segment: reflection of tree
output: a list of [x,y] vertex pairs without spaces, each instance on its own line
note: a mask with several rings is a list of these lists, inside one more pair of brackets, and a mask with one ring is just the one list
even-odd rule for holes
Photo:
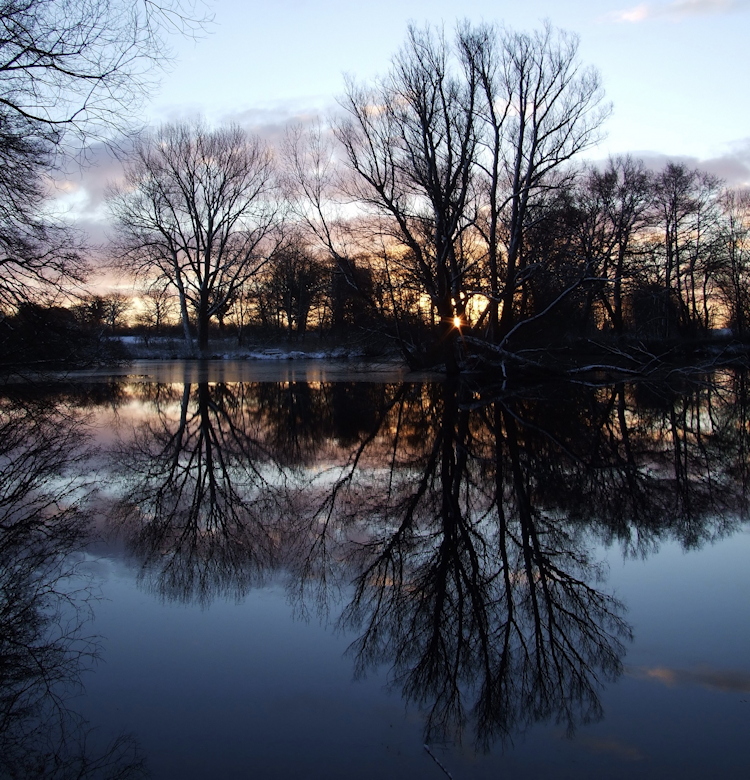
[[[548,465],[540,482],[542,500],[562,512],[599,528],[606,539],[619,539],[629,552],[643,554],[666,538],[674,538],[686,547],[697,547],[710,539],[734,529],[739,506],[736,486],[727,471],[736,443],[715,417],[718,385],[711,383],[682,388],[680,393],[664,385],[617,386],[599,389],[592,397],[590,416],[598,422],[571,439],[571,444],[581,455],[565,474]],[[729,403],[720,402],[725,412],[735,415],[733,398]]]
[[[543,393],[487,397],[462,385],[407,386],[392,395],[370,437],[360,440],[338,480],[320,499],[298,572],[300,578],[331,577],[332,562],[344,560],[340,539],[347,538],[346,573],[354,582],[354,596],[342,616],[343,624],[359,635],[350,647],[360,671],[385,663],[406,697],[427,708],[429,737],[444,735],[472,722],[478,741],[486,744],[540,720],[553,719],[569,728],[601,715],[599,691],[603,682],[620,674],[624,640],[630,635],[619,603],[596,586],[603,572],[590,551],[597,537],[622,540],[626,552],[646,552],[670,536],[690,547],[731,529],[738,505],[728,467],[737,448],[710,386],[687,387],[660,406],[637,401],[638,393],[627,387],[552,387],[553,404]],[[731,414],[736,404],[725,397],[720,402],[723,414]],[[380,467],[361,466],[377,450]]]
[[45,405],[35,403],[25,408],[0,400],[0,775],[17,778],[76,778],[141,776],[142,768],[133,739],[118,737],[103,754],[95,755],[86,747],[87,724],[67,705],[79,686],[81,673],[89,664],[96,649],[95,640],[83,634],[87,619],[88,588],[76,585],[75,553],[85,544],[88,522],[80,497],[81,488],[74,479],[65,477],[64,470],[75,464],[80,437],[75,424]]
[[360,572],[355,581],[355,596],[342,619],[362,632],[351,648],[362,671],[374,663],[391,662],[393,677],[408,698],[428,707],[428,738],[439,737],[473,719],[479,740],[485,742],[541,719],[553,717],[569,726],[601,714],[597,692],[601,679],[620,673],[621,638],[629,633],[619,614],[622,606],[587,583],[597,576],[583,543],[567,527],[532,507],[515,418],[499,407],[494,409],[496,429],[494,454],[480,443],[469,410],[461,408],[455,388],[445,386],[435,431],[417,474],[413,465],[384,504],[367,508],[378,517],[382,531],[359,547]]
[[744,500],[749,406],[732,393],[742,386],[733,376],[720,381],[673,389],[662,386],[568,386],[494,394],[466,384],[396,385],[317,384],[195,385],[149,391],[155,422],[142,425],[119,456],[127,474],[127,499],[121,505],[128,541],[161,591],[171,598],[207,600],[215,593],[244,594],[268,567],[286,567],[297,603],[304,608],[314,590],[323,609],[338,586],[353,586],[341,623],[358,634],[351,647],[358,671],[385,663],[406,697],[428,711],[428,738],[459,732],[470,724],[480,744],[506,738],[540,720],[553,720],[569,728],[601,716],[600,686],[619,675],[628,629],[621,604],[600,585],[602,570],[592,550],[602,540],[621,543],[626,554],[646,554],[671,537],[690,547],[732,530]]
[[226,386],[203,383],[196,385],[185,384],[177,401],[178,415],[170,417],[168,399],[162,398],[156,403],[156,422],[148,422],[135,432],[133,439],[117,456],[126,476],[127,491],[119,509],[132,551],[143,563],[145,575],[154,577],[157,589],[170,599],[207,601],[215,594],[243,595],[273,561],[276,553],[275,524],[280,510],[275,482],[281,477],[255,431],[251,407],[241,393],[236,395]]
[[203,384],[181,386],[143,385],[137,390],[141,400],[152,413],[146,423],[140,424],[115,455],[118,473],[124,475],[125,484],[117,515],[131,552],[142,562],[144,576],[167,598],[206,601],[219,594],[243,595],[269,568],[280,565],[294,551],[294,501],[305,504],[305,495],[287,489],[287,483],[295,477],[305,484],[308,469],[322,453],[324,458],[338,441],[357,441],[369,427],[383,389],[379,385],[282,383]]

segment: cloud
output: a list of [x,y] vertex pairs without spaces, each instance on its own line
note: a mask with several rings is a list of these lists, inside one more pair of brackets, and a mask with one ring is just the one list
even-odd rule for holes
[[218,124],[235,123],[250,133],[259,137],[273,148],[280,149],[288,129],[291,126],[313,127],[316,123],[327,124],[327,118],[335,114],[337,107],[329,102],[303,104],[297,101],[290,101],[264,107],[223,113],[217,116]]
[[639,22],[649,18],[650,12],[649,6],[645,4],[641,4],[633,8],[614,12],[608,15],[607,19],[612,21],[623,22]]
[[109,218],[106,206],[106,195],[108,187],[119,180],[123,174],[122,161],[104,144],[95,144],[88,148],[85,155],[85,164],[75,168],[70,165],[64,170],[56,172],[49,182],[49,195],[48,210],[58,217],[70,222],[86,236],[87,243],[99,245],[106,243],[110,228],[108,224]]
[[[671,155],[651,150],[633,150],[629,152],[630,156],[641,161],[651,170],[660,171],[670,162],[683,164],[691,169],[698,169],[716,175],[730,188],[737,188],[750,187],[750,137],[727,144],[725,153],[709,158],[701,158],[693,156],[679,155]],[[606,161],[594,161],[595,165],[606,165]]]
[[[123,162],[128,156],[128,141],[123,140],[119,149],[113,150],[103,143],[93,144],[85,150],[83,165],[79,166],[70,163],[65,170],[55,172],[48,180],[48,209],[50,213],[71,223],[79,230],[88,244],[94,247],[104,247],[113,234],[113,227],[106,203],[107,189],[122,180],[124,171]],[[207,117],[189,108],[162,115],[163,122],[193,121],[204,117],[210,125],[219,126],[235,123],[260,138],[273,147],[279,146],[290,124],[310,125],[334,109],[330,104],[304,106],[297,102],[278,102],[264,107],[219,113]],[[152,127],[159,126],[156,121]]]
[[204,119],[209,125],[215,127],[236,124],[274,146],[280,142],[290,124],[311,124],[335,112],[337,107],[328,96],[309,96],[304,99],[295,99],[272,101],[251,107],[238,109],[218,109],[208,112],[202,111],[196,106],[183,106],[162,108],[152,126],[157,126],[162,122],[177,122]]
[[613,12],[605,17],[606,21],[625,23],[637,23],[654,19],[665,19],[671,21],[679,21],[693,16],[720,15],[744,11],[750,8],[750,0],[674,0],[674,2],[656,5],[643,3],[631,8]]

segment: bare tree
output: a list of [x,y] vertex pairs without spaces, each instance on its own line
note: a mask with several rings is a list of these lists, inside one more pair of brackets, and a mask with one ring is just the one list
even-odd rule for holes
[[200,122],[164,126],[139,140],[127,166],[123,185],[110,193],[109,203],[119,231],[117,251],[120,263],[136,274],[167,280],[178,294],[185,337],[192,349],[190,310],[196,311],[199,350],[204,354],[208,347],[209,321],[264,264],[273,250],[272,236],[279,219],[279,203],[273,199],[274,177],[272,158],[259,139],[249,136],[237,126],[212,130]]
[[85,267],[79,243],[69,229],[61,222],[41,213],[46,194],[43,176],[53,166],[53,149],[48,141],[35,137],[34,128],[29,120],[9,114],[2,104],[2,92],[0,92],[0,312],[8,313],[29,300],[46,298],[46,304],[54,303],[62,290],[83,280]]
[[615,332],[621,334],[624,328],[624,293],[627,289],[628,278],[638,271],[636,265],[643,252],[641,239],[653,222],[653,176],[642,163],[628,156],[610,159],[605,170],[589,169],[578,192],[578,206],[583,212],[583,253],[595,261],[597,278],[608,280],[606,285],[599,285],[595,291]]
[[267,283],[268,293],[277,311],[282,314],[287,326],[289,337],[296,336],[304,338],[312,312],[322,304],[326,293],[330,293],[331,283],[329,270],[325,263],[318,259],[298,237],[293,236],[275,251],[271,259],[271,267]]
[[746,336],[750,314],[750,190],[726,190],[721,197],[722,219],[721,236],[724,246],[724,263],[719,276],[719,282],[729,314],[730,323],[740,337]]
[[130,297],[119,291],[113,291],[103,297],[105,321],[109,329],[111,335],[115,335],[117,329],[126,313],[129,311],[132,305],[132,301]]
[[112,136],[112,132],[129,125],[134,109],[153,82],[153,66],[166,63],[169,52],[165,38],[172,32],[195,34],[203,28],[209,18],[197,11],[194,0],[55,0],[1,0],[0,7],[0,105],[3,117],[23,121],[35,138],[60,144],[72,133],[80,139]]
[[[349,165],[358,178],[354,195],[383,218],[382,231],[397,248],[395,253],[418,279],[438,318],[437,351],[450,373],[457,371],[455,320],[466,315],[465,278],[470,260],[460,252],[460,236],[468,226],[467,211],[470,202],[475,143],[473,119],[475,84],[462,82],[452,70],[450,47],[442,35],[428,28],[422,31],[410,26],[406,44],[393,61],[389,75],[370,89],[349,82],[343,105],[349,116],[337,129],[337,136],[344,147]],[[415,363],[416,354],[406,354]]]
[[150,329],[153,328],[155,336],[160,336],[164,327],[174,315],[176,300],[168,282],[160,279],[146,286],[141,292],[140,299],[143,308],[138,318],[140,323]]
[[304,233],[327,252],[335,263],[344,267],[352,255],[351,235],[343,212],[346,199],[340,174],[335,138],[319,122],[307,128],[297,125],[288,128],[282,146],[282,185],[291,211]]
[[381,218],[381,233],[393,246],[392,261],[418,282],[438,319],[437,350],[451,372],[460,366],[459,333],[482,304],[492,340],[500,340],[516,330],[523,314],[519,309],[535,269],[527,266],[523,252],[525,237],[552,190],[567,186],[570,176],[564,167],[575,155],[598,140],[600,125],[608,113],[597,72],[579,64],[577,37],[547,25],[530,34],[461,24],[453,47],[435,30],[410,28],[406,45],[393,61],[389,75],[369,89],[350,83],[343,105],[350,117],[337,130],[358,183],[354,195]]
[[40,210],[46,195],[43,176],[58,166],[62,158],[84,149],[87,141],[95,139],[113,140],[122,129],[131,128],[138,102],[148,93],[156,67],[168,61],[167,35],[172,32],[196,34],[209,19],[194,12],[194,0],[135,0],[0,0],[0,307],[6,311],[27,300],[45,294],[54,299],[62,289],[83,280],[85,266],[78,244],[64,223],[54,221]]
[[576,154],[599,141],[601,124],[609,113],[609,106],[603,103],[603,92],[597,70],[580,64],[577,36],[547,24],[532,33],[520,33],[485,25],[474,28],[467,24],[459,27],[458,46],[468,79],[478,82],[477,109],[478,167],[481,172],[483,199],[480,222],[488,247],[489,284],[487,294],[490,332],[494,339],[507,335],[516,323],[516,299],[528,275],[522,251],[530,210],[540,193],[566,183],[560,171]]
[[677,305],[677,322],[672,324],[668,318],[663,323],[663,337],[673,336],[674,324],[679,325],[683,333],[693,331],[698,327],[707,328],[710,323],[710,312],[708,308],[709,285],[713,272],[711,261],[713,230],[717,223],[717,200],[720,190],[720,182],[716,177],[696,169],[689,169],[684,164],[669,162],[655,180],[655,204],[658,228],[664,237],[660,248],[661,274],[659,281],[662,286],[666,309],[671,300]]

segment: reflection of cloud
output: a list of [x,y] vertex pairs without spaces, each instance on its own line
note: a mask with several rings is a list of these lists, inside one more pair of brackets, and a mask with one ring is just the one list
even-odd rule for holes
[[605,17],[607,21],[636,23],[652,19],[665,19],[675,21],[694,16],[726,14],[746,10],[750,5],[749,0],[676,0],[668,4],[654,5],[643,3],[631,8],[613,12]]
[[712,690],[728,693],[750,693],[750,673],[738,670],[718,670],[707,668],[702,668],[695,670],[688,670],[672,669],[664,667],[640,667],[629,670],[629,674],[634,677],[656,681],[670,687],[685,685],[695,685]]
[[643,754],[635,747],[624,744],[612,738],[607,738],[601,739],[590,736],[581,736],[576,740],[586,748],[595,753],[603,753],[617,756],[619,758],[631,761],[638,761],[643,760]]

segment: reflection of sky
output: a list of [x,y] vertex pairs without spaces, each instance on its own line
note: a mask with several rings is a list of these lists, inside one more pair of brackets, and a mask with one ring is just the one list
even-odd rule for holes
[[[405,712],[399,698],[384,691],[381,675],[352,684],[350,664],[341,661],[350,638],[325,629],[318,621],[294,621],[284,590],[274,584],[255,591],[241,604],[215,602],[209,610],[168,606],[138,590],[129,574],[114,567],[104,591],[108,600],[98,609],[95,628],[107,637],[106,665],[87,681],[87,714],[99,724],[112,722],[137,732],[154,778],[278,778],[385,777],[426,776],[431,762],[422,749],[419,719]],[[368,763],[377,754],[377,776],[374,765],[368,776]]]
[[[353,682],[351,662],[344,654],[352,638],[315,617],[299,621],[280,581],[252,591],[241,604],[216,601],[207,608],[165,604],[136,586],[133,573],[121,564],[100,562],[104,599],[97,607],[96,630],[106,636],[105,662],[87,680],[86,712],[104,735],[118,729],[136,732],[155,778],[205,778],[209,777],[404,778],[442,776],[422,747],[421,720],[385,687],[385,669]],[[454,777],[481,780],[509,776],[570,778],[741,778],[746,765],[747,694],[725,690],[727,679],[748,680],[747,594],[750,590],[750,535],[744,533],[687,555],[670,543],[646,560],[621,562],[617,550],[606,553],[612,567],[608,580],[628,606],[636,637],[625,660],[643,669],[669,669],[691,685],[666,687],[640,672],[626,677],[604,691],[605,720],[579,729],[570,739],[554,723],[540,724],[505,750],[477,754],[469,744],[432,747],[436,755]],[[724,679],[724,687],[699,682]]]
[[[218,597],[202,605],[165,602],[138,582],[138,562],[125,563],[115,550],[100,547],[90,569],[102,582],[103,601],[96,605],[95,630],[105,637],[104,663],[88,679],[83,709],[102,734],[133,731],[139,739],[155,777],[308,777],[407,778],[441,776],[422,744],[422,721],[413,705],[407,708],[388,686],[387,668],[376,668],[364,680],[353,680],[353,660],[345,651],[355,636],[336,629],[336,618],[342,602],[333,597],[327,617],[318,617],[315,603],[298,602],[293,582],[287,591],[284,571],[267,571],[264,582],[238,601]],[[608,571],[600,590],[612,592],[625,604],[635,638],[625,657],[628,673],[603,692],[604,720],[579,727],[571,739],[556,722],[540,723],[504,750],[497,746],[489,755],[474,751],[471,744],[433,746],[435,754],[455,778],[481,779],[509,776],[575,778],[741,777],[745,766],[750,634],[748,614],[750,535],[747,530],[690,552],[668,540],[646,558],[623,560],[621,548],[591,546],[591,562],[606,561]],[[131,399],[114,413],[105,408],[101,417],[117,418],[120,432],[144,420],[149,406],[135,399],[135,385],[125,388]],[[166,406],[170,419],[179,417],[179,404],[172,400]]]
[[270,358],[265,360],[217,360],[201,361],[179,360],[155,360],[133,361],[119,368],[111,367],[65,373],[65,378],[80,381],[93,380],[104,380],[110,377],[125,377],[134,382],[157,382],[169,384],[177,384],[203,382],[307,382],[312,383],[334,381],[376,383],[401,381],[406,378],[412,381],[437,381],[442,377],[438,374],[407,372],[401,361],[388,361],[380,364],[309,359],[291,360]]

